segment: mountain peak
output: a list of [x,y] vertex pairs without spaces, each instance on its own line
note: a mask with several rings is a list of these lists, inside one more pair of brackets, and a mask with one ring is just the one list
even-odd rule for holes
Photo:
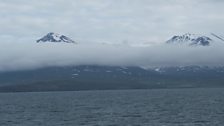
[[205,46],[209,46],[210,44],[213,40],[210,38],[206,36],[193,34],[188,33],[181,35],[177,36],[173,36],[170,40],[166,41],[166,43],[179,44],[187,44],[191,46],[198,46],[196,45]]
[[51,32],[49,33],[40,39],[36,41],[37,43],[42,42],[59,42],[72,43],[76,43],[76,42],[69,38],[63,35],[57,33]]

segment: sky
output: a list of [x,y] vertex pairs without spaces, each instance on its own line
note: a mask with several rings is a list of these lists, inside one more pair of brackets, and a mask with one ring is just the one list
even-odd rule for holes
[[224,0],[0,0],[0,14],[1,18],[0,23],[0,41],[9,42],[22,42],[26,41],[33,42],[49,32],[54,32],[66,35],[76,41],[83,42],[109,42],[113,43],[130,42],[140,43],[141,42],[157,43],[166,41],[174,35],[180,35],[185,33],[206,34],[214,33],[223,35],[224,23]]
[[[200,34],[205,35],[213,33],[223,36],[224,22],[224,0],[0,0],[0,72],[3,71],[27,69],[32,69],[51,66],[82,65],[100,65],[123,66],[157,67],[164,66],[187,66],[191,65],[210,66],[224,66],[224,45],[223,41],[215,42],[211,42],[211,46],[204,47],[200,46],[195,47],[183,45],[169,45],[164,43],[174,35],[181,35],[187,33]],[[36,43],[36,40],[50,32],[54,32],[65,35],[77,42],[79,44],[57,43]],[[154,43],[149,46],[135,46],[142,43]]]

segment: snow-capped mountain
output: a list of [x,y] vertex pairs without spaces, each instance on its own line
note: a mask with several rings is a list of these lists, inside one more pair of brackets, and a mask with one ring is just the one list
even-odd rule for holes
[[166,41],[166,43],[173,44],[186,44],[192,46],[199,46],[197,45],[204,46],[209,46],[213,40],[210,38],[206,36],[193,34],[188,33],[183,35],[177,36],[173,36],[170,40]]
[[59,42],[72,43],[76,43],[76,42],[69,38],[63,35],[56,33],[51,32],[49,33],[40,39],[36,41],[37,43],[44,42]]

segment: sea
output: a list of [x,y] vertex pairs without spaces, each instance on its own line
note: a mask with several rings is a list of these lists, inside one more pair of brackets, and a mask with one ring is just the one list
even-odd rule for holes
[[115,90],[93,91],[76,91],[54,92],[31,92],[9,93],[0,93],[0,126],[224,126],[224,88],[189,88],[187,89],[159,89],[137,90]]

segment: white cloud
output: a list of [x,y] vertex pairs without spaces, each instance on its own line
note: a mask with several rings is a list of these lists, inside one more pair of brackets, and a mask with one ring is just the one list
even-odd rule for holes
[[224,66],[224,59],[223,55],[224,45],[223,43],[215,43],[211,46],[207,47],[194,47],[173,45],[155,45],[147,47],[132,47],[125,45],[115,46],[117,45],[85,44],[80,44],[52,43],[31,43],[5,42],[0,43],[0,71],[10,70],[29,69],[33,69],[42,67],[53,66],[80,65],[100,65],[123,66],[142,66],[146,67],[159,66],[186,66],[190,65],[211,66]]

